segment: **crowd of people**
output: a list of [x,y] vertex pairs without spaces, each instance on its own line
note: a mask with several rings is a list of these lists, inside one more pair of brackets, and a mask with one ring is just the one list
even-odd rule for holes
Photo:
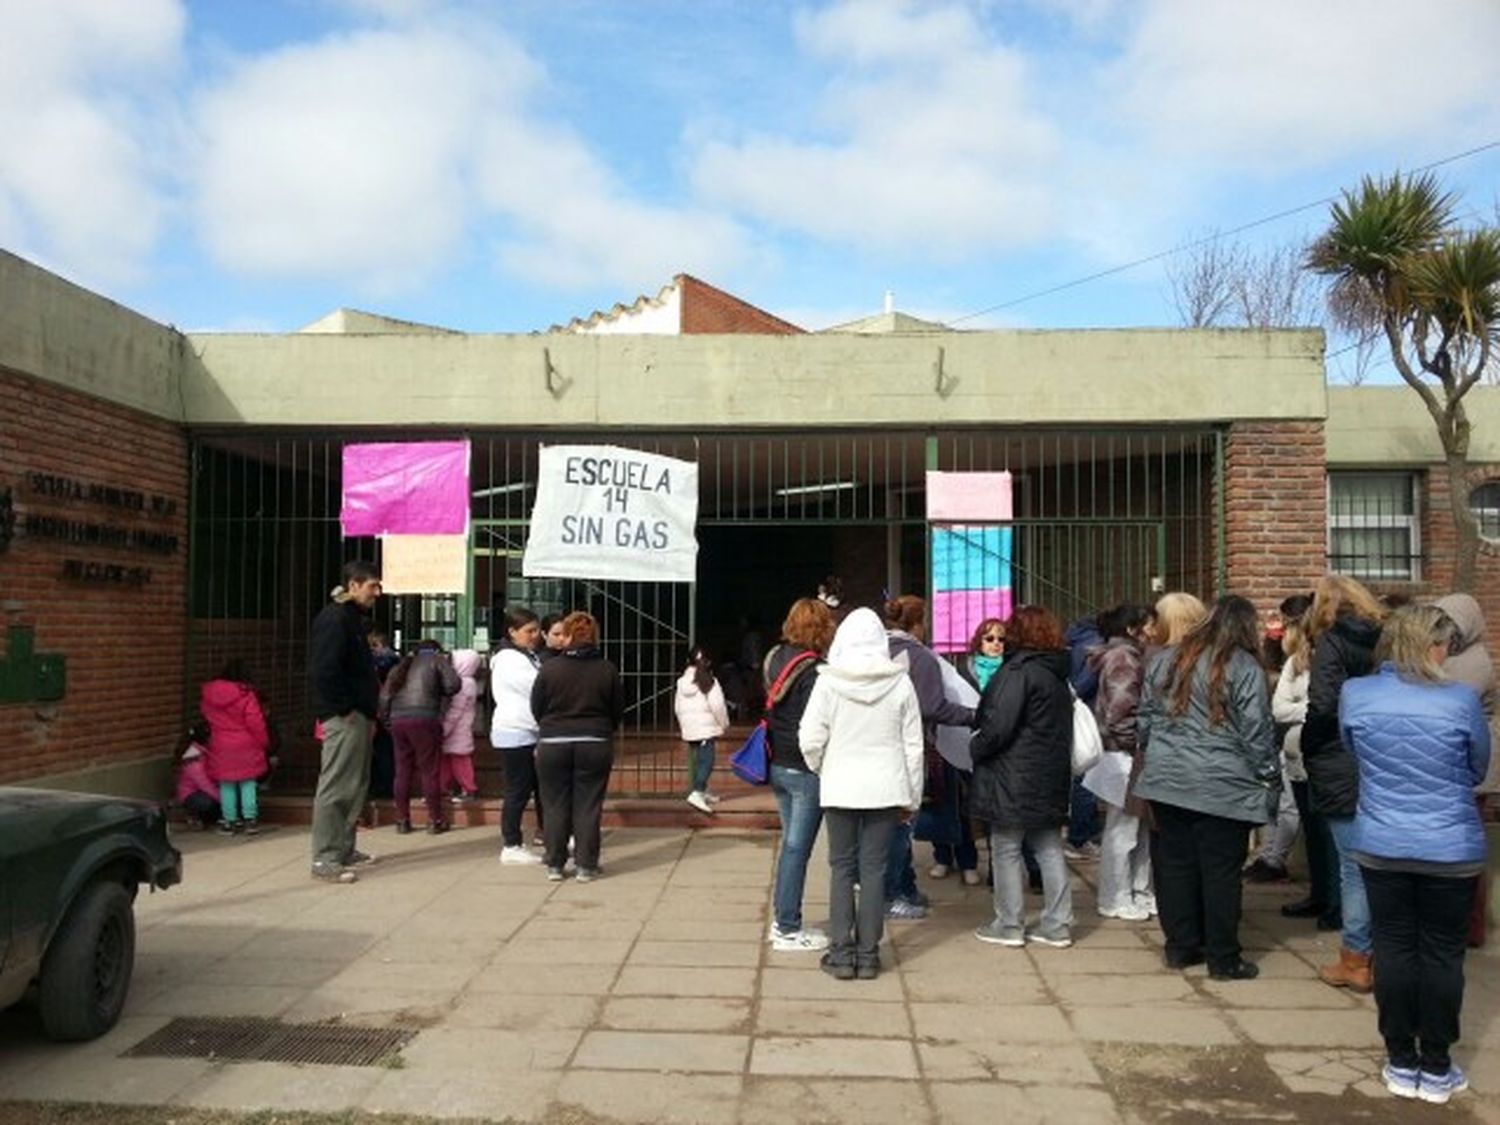
[[[1489,726],[1497,690],[1478,603],[1461,593],[1425,606],[1378,598],[1350,577],[1328,575],[1263,620],[1251,601],[1229,594],[1208,605],[1181,591],[1147,605],[1121,604],[1067,628],[1047,608],[1027,605],[977,626],[967,652],[947,666],[925,643],[926,604],[910,594],[856,610],[827,597],[797,599],[762,662],[765,774],[782,822],[768,939],[775,950],[820,953],[822,968],[839,980],[876,978],[886,920],[921,920],[931,906],[916,880],[913,838],[932,844],[930,878],[980,883],[980,843],[988,844],[991,912],[974,936],[993,945],[1070,947],[1076,923],[1068,861],[1097,860],[1098,915],[1138,925],[1156,917],[1170,970],[1203,964],[1212,980],[1247,981],[1259,975],[1239,939],[1244,883],[1289,882],[1292,848],[1300,835],[1307,860],[1307,894],[1281,910],[1339,935],[1339,957],[1317,974],[1327,985],[1375,994],[1388,1055],[1382,1078],[1394,1094],[1442,1103],[1467,1084],[1449,1052],[1459,1035],[1465,945],[1482,940],[1483,794],[1492,788]],[[411,780],[419,778],[431,833],[447,830],[444,794],[474,795],[473,734],[482,727],[504,766],[500,862],[541,866],[547,879],[588,882],[602,875],[600,824],[625,700],[619,671],[601,652],[598,623],[585,611],[545,619],[513,606],[484,676],[481,655],[420,642],[381,677],[366,637],[368,614],[382,590],[374,567],[355,562],[312,627],[310,685],[324,746],[313,820],[313,877],[348,883],[373,859],[353,846],[378,723],[394,736],[396,832],[408,832]],[[202,689],[203,725],[185,754],[178,798],[205,820],[212,797],[224,832],[256,831],[256,789],[272,747],[263,704],[244,666],[232,663]],[[687,803],[711,817],[717,741],[730,730],[730,711],[708,650],[689,652],[673,701],[687,762]],[[802,905],[816,837],[827,826],[829,929],[808,926]],[[1081,709],[1097,729],[1101,753],[1080,777],[1073,768]],[[526,806],[535,804],[540,854],[521,831]],[[942,730],[968,732],[966,756],[944,748]],[[1027,918],[1027,883],[1041,894],[1035,919]]]

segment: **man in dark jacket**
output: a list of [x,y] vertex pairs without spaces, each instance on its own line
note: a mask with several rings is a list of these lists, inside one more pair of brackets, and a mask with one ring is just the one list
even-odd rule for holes
[[310,632],[308,660],[312,706],[323,732],[320,775],[314,800],[312,820],[312,875],[327,882],[352,883],[358,878],[352,868],[374,861],[354,847],[356,824],[369,784],[373,729],[379,698],[379,683],[368,639],[369,615],[383,590],[378,572],[372,563],[357,559],[343,566],[343,583],[313,621]]
[[[1069,681],[1079,699],[1092,707],[1098,691],[1098,679],[1087,658],[1090,652],[1105,645],[1097,618],[1085,616],[1067,627],[1064,638],[1068,648],[1069,664]],[[1076,860],[1093,860],[1099,857],[1099,839],[1102,830],[1095,796],[1077,778],[1071,783],[1070,812],[1067,833],[1067,857]]]

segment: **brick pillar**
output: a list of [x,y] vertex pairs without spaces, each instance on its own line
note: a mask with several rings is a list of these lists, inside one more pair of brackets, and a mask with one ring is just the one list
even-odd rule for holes
[[1326,569],[1326,468],[1324,423],[1320,421],[1237,422],[1231,425],[1225,445],[1225,542],[1228,591],[1251,599],[1263,612],[1290,595],[1309,591]]

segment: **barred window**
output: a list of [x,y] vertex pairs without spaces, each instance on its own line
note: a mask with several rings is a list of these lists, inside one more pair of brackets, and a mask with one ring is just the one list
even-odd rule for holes
[[1337,472],[1328,475],[1328,559],[1330,570],[1357,578],[1390,581],[1417,581],[1420,576],[1420,532],[1417,497],[1419,479],[1416,473]]
[[1479,533],[1485,540],[1500,541],[1500,481],[1490,481],[1472,489],[1469,498],[1469,507],[1478,524]]

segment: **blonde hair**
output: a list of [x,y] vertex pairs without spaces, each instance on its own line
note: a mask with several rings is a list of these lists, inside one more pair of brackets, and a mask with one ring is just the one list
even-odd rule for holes
[[1315,642],[1331,627],[1338,616],[1344,613],[1378,624],[1384,621],[1388,611],[1363,584],[1350,577],[1330,573],[1323,576],[1315,586],[1312,603],[1306,618],[1306,631],[1310,642]]
[[1435,606],[1409,605],[1395,609],[1385,623],[1376,650],[1377,662],[1392,662],[1403,679],[1424,682],[1440,682],[1446,680],[1441,661],[1433,658],[1431,650],[1434,645],[1441,645],[1446,650],[1456,631],[1456,625],[1447,614]]
[[1156,603],[1154,609],[1157,627],[1157,641],[1163,645],[1171,645],[1179,643],[1185,635],[1208,617],[1208,610],[1202,601],[1194,595],[1184,592],[1173,592],[1163,595]]
[[1285,621],[1281,647],[1293,674],[1300,675],[1309,668],[1311,653],[1311,646],[1301,618]]
[[597,621],[592,615],[584,611],[573,611],[566,615],[560,623],[563,634],[568,637],[568,648],[583,648],[595,646],[599,643],[599,630]]

